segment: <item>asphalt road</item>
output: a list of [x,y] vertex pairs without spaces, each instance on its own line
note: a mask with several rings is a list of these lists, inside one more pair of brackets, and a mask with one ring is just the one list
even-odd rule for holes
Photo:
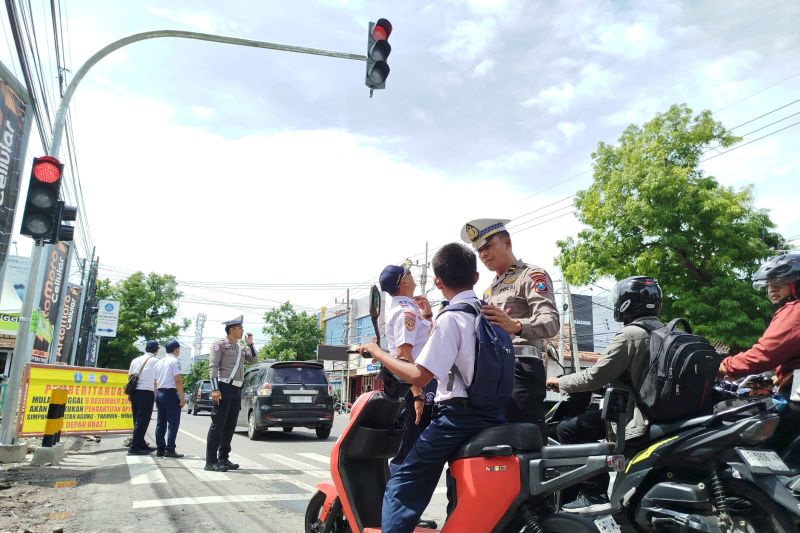
[[[302,532],[306,506],[318,482],[330,479],[328,456],[332,446],[347,422],[347,415],[337,415],[329,439],[318,439],[313,429],[296,428],[290,433],[271,429],[258,441],[249,441],[244,427],[234,435],[231,460],[242,465],[239,470],[222,473],[204,471],[205,439],[211,419],[206,412],[194,417],[183,411],[177,441],[178,451],[186,456],[182,459],[158,458],[154,455],[128,457],[122,445],[123,437],[105,437],[95,473],[79,486],[80,503],[65,531],[177,531],[235,531]],[[443,523],[446,501],[443,478],[424,517]],[[147,439],[154,446],[155,421],[151,421]]]

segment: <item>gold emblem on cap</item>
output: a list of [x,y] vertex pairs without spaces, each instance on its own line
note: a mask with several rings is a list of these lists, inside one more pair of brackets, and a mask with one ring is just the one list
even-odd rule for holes
[[478,228],[470,224],[466,224],[466,233],[468,237],[471,241],[475,241],[479,238],[480,234]]

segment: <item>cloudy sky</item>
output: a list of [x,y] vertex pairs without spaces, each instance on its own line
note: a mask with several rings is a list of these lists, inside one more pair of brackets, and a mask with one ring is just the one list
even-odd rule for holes
[[[384,266],[408,258],[422,262],[425,250],[458,239],[461,225],[472,217],[511,217],[516,255],[551,270],[554,280],[555,241],[578,232],[570,196],[591,183],[590,156],[599,141],[614,143],[627,124],[645,122],[674,103],[685,103],[695,110],[709,109],[729,128],[774,111],[733,131],[753,143],[705,162],[704,169],[724,184],[738,188],[753,185],[757,207],[767,208],[784,237],[800,236],[800,212],[787,192],[796,192],[800,126],[771,134],[800,120],[800,60],[800,3],[779,1],[753,2],[543,2],[487,0],[464,2],[321,2],[169,1],[116,2],[79,0],[65,3],[68,68],[74,73],[93,52],[124,36],[153,29],[179,29],[364,54],[368,21],[385,16],[394,26],[388,88],[369,99],[361,62],[186,40],[160,39],[130,45],[99,62],[78,89],[72,112],[80,175],[92,237],[106,278],[118,279],[136,270],[175,274],[186,295],[180,314],[193,319],[199,311],[207,314],[206,337],[217,336],[220,321],[245,312],[249,329],[258,330],[263,309],[289,299],[301,309],[318,309],[345,295],[362,296]],[[4,16],[5,46],[0,46],[0,60],[19,72]],[[46,36],[48,12],[42,11],[37,27]],[[482,269],[481,291],[492,278]],[[31,136],[31,156],[37,155],[37,137]],[[43,65],[49,58],[41,36]],[[29,245],[20,238],[20,253]]]

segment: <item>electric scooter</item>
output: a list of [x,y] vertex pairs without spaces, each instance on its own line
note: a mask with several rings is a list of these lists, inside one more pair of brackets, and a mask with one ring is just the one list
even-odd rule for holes
[[[614,452],[614,444],[605,443],[555,446],[545,446],[538,426],[531,424],[503,424],[483,430],[463,445],[450,460],[450,470],[455,483],[455,506],[441,530],[417,526],[416,532],[477,533],[512,531],[582,533],[619,530],[611,516],[584,517],[559,512],[555,494],[599,474],[624,469],[624,458]],[[384,391],[371,391],[360,396],[354,404],[349,422],[330,452],[331,482],[322,482],[308,504],[305,517],[305,532],[310,533],[380,533],[382,501],[389,475],[388,462],[398,451],[402,434],[402,426],[399,421],[403,398],[409,387],[383,368],[381,372],[385,386]],[[626,404],[605,402],[604,417],[621,423],[627,416]],[[373,301],[370,311],[375,323],[379,312]]]

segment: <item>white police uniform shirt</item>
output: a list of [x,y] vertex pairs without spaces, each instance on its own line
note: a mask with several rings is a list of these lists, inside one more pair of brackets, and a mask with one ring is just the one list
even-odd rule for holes
[[175,380],[175,377],[181,374],[181,366],[179,358],[169,354],[167,354],[163,359],[159,360],[156,366],[155,371],[156,386],[158,389],[165,388],[177,388]]
[[[435,402],[440,402],[451,399],[468,397],[466,387],[471,384],[474,372],[476,339],[475,326],[475,317],[465,312],[451,311],[438,316],[428,341],[420,354],[416,359],[416,363],[430,371],[438,381]],[[479,300],[472,289],[457,294],[451,301],[450,305],[461,302],[479,304]],[[448,390],[450,371],[455,365],[459,372],[453,374],[452,390]]]
[[137,372],[139,376],[137,383],[137,390],[141,390],[154,391],[155,371],[158,361],[154,355],[150,353],[145,353],[132,360],[129,370],[129,375]]
[[429,337],[431,322],[423,319],[419,308],[412,298],[404,296],[393,296],[391,301],[386,324],[386,335],[389,354],[397,358],[397,348],[404,344],[410,344],[412,348],[412,356],[415,360],[422,350]]

